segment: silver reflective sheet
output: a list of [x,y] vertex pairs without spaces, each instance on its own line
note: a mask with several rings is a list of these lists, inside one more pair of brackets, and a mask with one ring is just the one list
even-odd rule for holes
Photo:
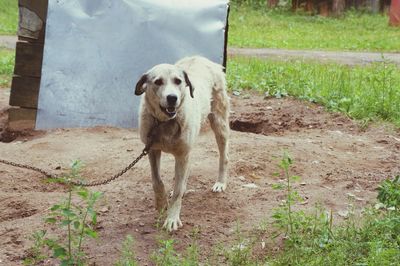
[[222,0],[106,0],[49,0],[45,42],[36,128],[41,129],[73,127],[90,127],[100,125],[106,125],[120,127],[138,127],[138,110],[140,98],[134,95],[134,88],[137,81],[144,72],[157,63],[173,63],[185,56],[202,55],[215,62],[222,63],[224,50],[224,34],[226,22],[228,0]]

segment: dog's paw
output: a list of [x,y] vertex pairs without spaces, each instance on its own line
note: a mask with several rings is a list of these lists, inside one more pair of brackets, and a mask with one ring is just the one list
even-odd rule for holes
[[216,182],[213,187],[212,190],[214,192],[221,192],[225,191],[226,187],[226,183]]
[[179,229],[178,228],[183,226],[183,225],[179,217],[171,218],[168,217],[165,221],[163,225],[163,229],[164,228],[169,232],[175,231]]

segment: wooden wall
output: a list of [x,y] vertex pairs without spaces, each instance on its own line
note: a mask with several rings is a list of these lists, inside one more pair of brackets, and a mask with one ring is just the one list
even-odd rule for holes
[[9,103],[12,107],[9,111],[9,119],[8,128],[11,130],[33,129],[35,125],[39,91],[45,34],[48,0],[19,0],[19,17],[18,40],[16,46],[16,52],[14,74],[12,82],[10,99]]
[[[386,12],[386,11],[390,5],[390,0],[292,0],[292,10],[303,9],[308,12],[313,13],[317,13],[323,16],[339,16],[346,10],[353,8],[357,10],[365,10],[373,13],[382,12]],[[267,0],[272,2],[277,0]]]

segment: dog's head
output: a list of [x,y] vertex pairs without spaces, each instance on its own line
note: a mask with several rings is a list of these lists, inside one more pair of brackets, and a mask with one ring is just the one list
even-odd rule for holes
[[194,97],[193,93],[194,89],[186,72],[176,66],[168,64],[161,64],[155,66],[142,76],[136,84],[135,93],[136,95],[140,95],[146,92],[146,99],[152,107],[156,117],[163,120],[175,118],[178,111],[185,96],[189,93],[192,98]]

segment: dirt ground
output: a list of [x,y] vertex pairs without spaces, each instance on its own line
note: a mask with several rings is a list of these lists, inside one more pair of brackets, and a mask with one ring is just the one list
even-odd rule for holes
[[[231,126],[238,131],[231,132],[230,167],[230,178],[227,191],[221,194],[212,194],[211,188],[217,175],[218,155],[213,134],[209,130],[202,133],[192,155],[192,165],[187,194],[183,201],[181,217],[184,224],[183,228],[170,236],[178,241],[176,247],[180,251],[192,241],[189,235],[198,228],[198,240],[203,256],[209,255],[219,243],[227,244],[235,239],[237,222],[241,224],[241,232],[247,232],[266,219],[270,221],[272,212],[284,198],[284,192],[272,189],[271,185],[284,181],[281,177],[273,176],[279,169],[277,165],[285,149],[289,151],[295,162],[291,172],[302,177],[294,186],[305,200],[298,208],[312,209],[315,203],[320,203],[327,209],[333,211],[335,221],[343,218],[337,213],[347,210],[351,201],[358,208],[375,202],[377,184],[385,178],[392,177],[400,172],[400,132],[383,125],[374,125],[363,132],[355,122],[341,115],[328,113],[321,107],[291,99],[265,99],[260,95],[243,93],[239,96],[232,96]],[[61,129],[24,135],[9,143],[0,143],[0,158],[33,165],[57,173],[68,170],[72,160],[79,159],[85,163],[84,174],[90,180],[106,178],[125,167],[143,148],[136,130],[101,127],[88,129]],[[96,240],[90,240],[85,247],[92,265],[112,265],[120,256],[121,244],[127,234],[134,236],[136,254],[142,265],[151,265],[150,256],[157,247],[157,239],[166,234],[156,228],[157,214],[154,208],[149,165],[146,158],[121,178],[109,184],[93,189],[104,192],[104,197],[99,203],[98,229],[100,237]],[[20,265],[31,243],[29,237],[34,231],[43,229],[45,217],[50,207],[66,195],[64,189],[55,184],[44,183],[40,174],[0,164],[0,265]],[[162,173],[167,186],[171,187],[173,172],[173,157],[165,154],[162,158]],[[4,128],[9,90],[0,89],[0,128]]]

